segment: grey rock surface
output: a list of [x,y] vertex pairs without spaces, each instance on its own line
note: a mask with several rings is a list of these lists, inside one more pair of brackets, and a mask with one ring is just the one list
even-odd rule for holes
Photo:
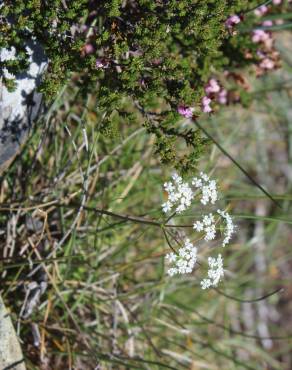
[[[33,123],[37,120],[41,110],[41,103],[42,99],[41,94],[36,92],[36,87],[39,85],[41,77],[47,65],[47,60],[41,47],[35,41],[31,40],[26,43],[26,49],[29,56],[29,60],[30,64],[28,70],[15,76],[10,76],[7,70],[3,69],[3,74],[0,78],[0,174],[6,169],[17,154],[33,127]],[[0,370],[26,370],[20,345],[9,315],[0,296]],[[9,92],[4,85],[2,81],[3,76],[10,78],[15,77],[16,83],[16,88],[14,92]],[[15,58],[15,51],[12,47],[10,50],[4,49],[0,50],[0,60],[3,61]]]
[[[9,92],[4,85],[2,81],[2,76],[0,76],[0,173],[5,169],[17,154],[23,142],[24,142],[31,130],[34,122],[39,115],[41,108],[41,94],[36,92],[36,87],[39,85],[41,77],[47,65],[47,61],[42,48],[36,41],[31,40],[26,43],[26,49],[29,56],[30,65],[27,71],[20,73],[15,76],[10,75],[8,71],[4,69],[3,74],[7,78],[15,77],[16,83],[16,88],[14,92]],[[0,52],[0,60],[2,61],[15,59],[15,49],[11,48],[10,50],[4,48]]]
[[9,314],[4,305],[4,304],[2,299],[0,295],[0,370],[26,370],[22,353],[18,339],[16,334]]

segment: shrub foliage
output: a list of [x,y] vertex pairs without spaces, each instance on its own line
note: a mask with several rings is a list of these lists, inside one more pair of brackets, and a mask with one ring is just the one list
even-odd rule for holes
[[[178,126],[180,117],[176,110],[179,104],[194,106],[197,114],[201,111],[200,105],[204,92],[204,86],[210,77],[225,69],[231,69],[251,63],[252,58],[244,59],[242,56],[245,49],[250,49],[250,34],[232,35],[225,25],[226,19],[233,14],[245,15],[262,2],[247,0],[127,0],[108,0],[104,1],[74,0],[69,1],[55,0],[4,0],[1,9],[1,33],[0,48],[16,47],[16,61],[1,62],[0,67],[15,73],[27,67],[27,57],[25,49],[25,39],[35,38],[41,43],[50,62],[40,88],[47,100],[52,99],[60,88],[72,75],[77,73],[82,93],[95,92],[98,96],[98,109],[102,114],[103,119],[98,128],[106,132],[112,132],[111,127],[118,121],[122,122],[142,119],[148,130],[157,136],[156,147],[164,163],[170,163],[182,170],[186,171],[194,167],[199,156],[207,142],[197,130]],[[187,155],[179,155],[175,149],[175,141],[182,138],[190,149]]]

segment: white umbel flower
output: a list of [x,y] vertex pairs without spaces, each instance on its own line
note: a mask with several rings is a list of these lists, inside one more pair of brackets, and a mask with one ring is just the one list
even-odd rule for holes
[[194,194],[191,188],[187,182],[183,182],[182,178],[179,175],[175,174],[172,177],[173,181],[167,182],[164,184],[164,188],[168,195],[168,200],[162,206],[163,212],[166,213],[170,212],[174,208],[177,213],[181,213],[191,206],[191,202],[194,196]]
[[202,280],[201,283],[201,287],[203,290],[207,289],[211,287],[216,287],[219,283],[221,279],[224,275],[223,262],[224,261],[220,253],[217,257],[218,258],[209,257],[208,260],[209,269],[208,270],[208,278]]
[[204,226],[203,222],[199,221],[197,221],[193,224],[193,228],[197,231],[200,232],[204,230]]
[[206,233],[204,238],[206,241],[210,241],[214,239],[215,239],[216,235],[216,229],[215,224],[213,224],[211,225],[206,227],[205,230]]
[[203,218],[203,222],[205,226],[211,226],[214,222],[214,217],[212,213],[209,213],[209,215],[205,215]]
[[222,246],[225,247],[230,241],[233,234],[235,230],[235,225],[234,227],[233,221],[230,215],[226,211],[218,210],[217,209],[217,213],[225,220],[226,226],[224,232],[224,239],[222,243]]
[[178,253],[179,254],[176,254],[172,252],[166,255],[166,260],[167,258],[168,262],[173,264],[175,265],[167,270],[169,276],[173,276],[177,274],[183,274],[190,273],[192,272],[196,262],[197,258],[197,248],[193,246],[189,239],[186,239],[185,243],[183,247],[179,248]]
[[192,181],[192,185],[201,190],[202,195],[200,200],[203,205],[207,205],[208,203],[215,204],[218,198],[217,187],[216,181],[214,180],[210,180],[210,178],[205,173],[201,172],[199,178],[195,177]]
[[209,241],[215,239],[216,235],[216,231],[215,220],[213,214],[210,213],[209,215],[205,215],[202,220],[203,221],[196,221],[193,225],[193,227],[196,231],[201,232],[205,232],[204,240]]
[[[182,178],[176,174],[172,175],[172,180],[164,184],[164,188],[168,195],[168,199],[162,206],[164,213],[172,212],[181,213],[190,207],[195,197],[201,204],[209,206],[215,204],[218,198],[217,187],[216,180],[210,179],[207,174],[201,172],[199,176],[193,178],[191,182],[184,182]],[[219,210],[215,213],[203,214],[200,218],[193,223],[193,229],[200,234],[205,241],[210,241],[216,239],[218,233],[216,229],[222,224],[224,228],[222,239],[222,246],[224,247],[229,243],[235,228],[231,217],[226,211]],[[172,252],[166,255],[166,259],[170,265],[167,272],[170,277],[178,274],[186,274],[192,272],[197,260],[197,248],[193,246],[189,239],[186,239],[184,246],[180,247],[177,253]],[[202,289],[207,289],[211,287],[216,287],[224,276],[223,260],[220,253],[216,258],[208,257],[208,273],[206,278],[200,282]]]

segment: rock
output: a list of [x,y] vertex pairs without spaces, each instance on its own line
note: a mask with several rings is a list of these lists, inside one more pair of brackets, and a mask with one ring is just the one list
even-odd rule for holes
[[[26,41],[26,49],[29,56],[29,60],[30,64],[28,70],[15,76],[9,75],[8,71],[4,69],[3,72],[5,77],[15,77],[16,83],[16,88],[13,92],[9,92],[2,82],[2,76],[0,76],[0,174],[7,168],[19,151],[22,145],[28,136],[41,111],[42,103],[42,98],[41,94],[36,92],[37,85],[39,86],[41,77],[47,65],[47,61],[42,48],[35,40]],[[26,370],[20,345],[9,315],[0,296],[0,370]],[[4,49],[0,50],[0,60],[3,61],[15,58],[15,49],[11,48],[10,50]]]
[[[42,99],[41,94],[36,92],[36,88],[40,83],[41,77],[47,66],[47,60],[41,46],[34,40],[30,40],[26,42],[26,49],[29,56],[29,60],[30,64],[28,70],[12,77],[4,67],[4,76],[10,78],[15,77],[16,83],[16,89],[12,92],[8,92],[2,81],[2,75],[0,78],[0,173],[9,165],[19,151],[22,144],[28,136],[33,126],[33,123],[40,114],[42,104],[41,103]],[[3,48],[0,52],[0,61],[15,59],[15,48],[8,50]]]
[[10,316],[5,307],[2,299],[0,295],[0,370],[26,370],[22,353],[19,342],[12,323]]

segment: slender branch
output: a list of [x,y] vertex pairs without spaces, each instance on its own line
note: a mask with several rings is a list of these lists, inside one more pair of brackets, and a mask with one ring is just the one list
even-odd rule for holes
[[284,290],[283,288],[279,288],[275,290],[260,297],[259,297],[252,299],[247,299],[247,300],[235,297],[228,294],[216,288],[212,288],[219,294],[222,295],[227,298],[241,303],[252,303],[261,301],[267,299],[267,298],[276,294],[280,292],[283,292]]
[[282,208],[280,204],[260,185],[233,157],[226,151],[216,139],[206,131],[206,129],[199,124],[197,120],[193,120],[193,123],[211,140],[212,140],[215,145],[219,148],[221,152],[231,160],[245,175],[248,179],[266,195],[277,207]]
[[[121,219],[121,220],[130,221],[136,223],[144,224],[159,227],[163,226],[162,225],[162,224],[156,221],[149,219],[148,219],[141,217],[137,217],[125,215],[123,215],[109,211],[95,208],[87,206],[84,206],[83,209],[89,211],[93,211],[99,214]],[[67,206],[70,207],[70,205]]]
[[166,230],[163,228],[162,228],[164,235],[168,245],[173,252],[177,255],[178,255],[178,253],[172,246],[168,237]]
[[262,6],[268,5],[273,2],[271,1],[273,0],[269,0],[262,2],[262,3],[251,8],[244,12],[243,14],[246,14],[251,12]]

